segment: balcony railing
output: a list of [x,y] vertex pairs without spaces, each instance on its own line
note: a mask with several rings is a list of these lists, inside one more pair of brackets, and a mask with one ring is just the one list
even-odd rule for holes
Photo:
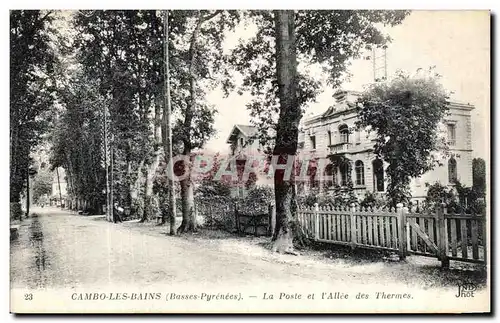
[[352,144],[350,143],[336,143],[338,144],[333,144],[329,146],[329,149],[331,154],[346,153],[351,148]]

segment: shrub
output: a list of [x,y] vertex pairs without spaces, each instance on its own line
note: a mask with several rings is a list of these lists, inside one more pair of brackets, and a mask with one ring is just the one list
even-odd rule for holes
[[268,204],[274,201],[274,191],[273,187],[269,186],[265,186],[261,185],[262,186],[255,186],[249,190],[248,194],[245,198],[245,200],[250,201],[256,203]]
[[297,198],[300,205],[313,206],[317,203],[319,207],[328,205],[338,207],[349,207],[353,203],[358,203],[358,199],[354,193],[352,182],[349,182],[346,186],[342,187],[337,185],[331,192],[320,194],[319,189],[315,188],[310,190],[308,194],[304,196],[300,196]]
[[359,203],[362,208],[382,208],[386,206],[387,206],[388,202],[382,195],[370,192],[367,192],[364,197]]
[[477,214],[485,212],[485,204],[480,191],[476,189],[464,186],[458,181],[456,181],[454,186],[450,187],[437,183],[431,185],[427,183],[428,189],[427,195],[423,207],[428,210],[434,211],[440,203],[444,203],[447,209],[453,212],[461,212]]

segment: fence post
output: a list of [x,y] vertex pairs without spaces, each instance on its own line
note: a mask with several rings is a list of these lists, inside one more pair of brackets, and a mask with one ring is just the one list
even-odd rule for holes
[[315,214],[315,235],[314,237],[316,241],[319,237],[319,204],[317,203],[314,204],[315,211],[314,216]]
[[234,208],[235,220],[236,232],[239,233],[240,233],[240,228],[239,217],[237,205],[234,201],[233,203]]
[[275,208],[273,203],[271,201],[268,206],[269,214],[268,232],[269,233],[267,234],[272,236],[274,233],[274,228],[275,226],[273,221],[275,221]]
[[487,223],[486,210],[482,213],[479,215],[484,218],[483,219],[481,222],[482,224],[482,237],[483,251],[484,263],[485,267],[488,263],[487,260],[488,253],[487,255],[487,247],[488,243],[487,234]]
[[439,259],[441,262],[441,268],[449,268],[449,260],[447,256],[447,248],[446,250],[447,242],[447,238],[446,221],[444,212],[444,208],[445,204],[443,202],[438,206],[436,216],[436,220],[438,227],[438,235],[439,233],[438,239]]
[[397,209],[399,230],[398,231],[399,235],[398,239],[399,245],[399,260],[404,260],[406,256],[406,208],[404,208],[402,203],[398,203],[396,206]]
[[355,203],[351,203],[350,207],[350,227],[351,235],[350,233],[351,243],[351,249],[354,249],[356,244],[357,239],[357,235],[355,221],[356,204]]

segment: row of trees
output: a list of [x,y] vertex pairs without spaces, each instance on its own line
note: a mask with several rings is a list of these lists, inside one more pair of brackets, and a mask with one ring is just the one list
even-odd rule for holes
[[[146,222],[152,215],[152,205],[165,204],[166,194],[155,194],[153,182],[167,142],[165,125],[166,118],[163,107],[165,100],[165,53],[168,49],[171,102],[174,117],[173,132],[173,146],[175,154],[189,155],[193,149],[200,148],[214,134],[213,121],[215,110],[205,99],[207,93],[220,83],[224,68],[220,63],[222,59],[222,44],[226,30],[232,30],[239,20],[239,13],[224,11],[169,11],[168,16],[168,38],[164,29],[164,17],[160,11],[78,11],[67,22],[75,33],[68,38],[70,50],[66,55],[74,68],[67,84],[60,89],[63,111],[53,132],[52,166],[64,166],[68,171],[71,195],[94,212],[100,212],[99,207],[105,203],[104,191],[110,188],[116,202],[136,213]],[[181,184],[183,222],[179,231],[189,231],[194,229],[193,212],[193,188],[191,178],[186,178]],[[112,187],[106,188],[105,167],[109,163],[110,170]]]
[[[19,24],[21,29],[46,23],[35,40],[45,40],[39,50],[58,54],[59,60],[49,75],[60,76],[55,84],[53,93],[33,86],[25,77],[30,74],[44,80],[38,71],[54,64],[54,54],[33,59],[26,56],[20,40],[10,45],[27,61],[14,64],[21,67],[36,65],[36,72],[24,70],[11,73],[11,79],[23,85],[11,97],[16,99],[10,108],[20,106],[14,113],[41,111],[55,101],[58,108],[51,133],[53,167],[62,166],[67,170],[70,195],[96,212],[105,200],[103,191],[110,190],[119,203],[139,213],[144,222],[151,217],[151,204],[166,205],[169,186],[165,180],[167,155],[167,118],[165,104],[170,98],[173,115],[173,153],[191,156],[214,134],[213,122],[216,108],[208,104],[206,98],[208,92],[219,86],[228,94],[232,91],[249,92],[253,96],[248,108],[259,130],[257,139],[267,147],[266,153],[279,156],[279,162],[286,163],[288,156],[297,154],[299,126],[304,112],[320,91],[322,82],[308,72],[308,67],[315,65],[322,67],[329,86],[336,87],[345,80],[351,59],[359,57],[365,48],[384,45],[391,40],[380,30],[383,25],[398,25],[408,15],[408,11],[315,10],[239,11],[208,10],[170,11],[167,16],[157,11],[79,11],[57,20],[68,25],[69,35],[57,35],[54,40],[45,35],[51,28],[49,17],[56,17],[53,13],[38,12],[28,19],[24,10],[11,17],[11,35],[16,30],[12,24]],[[393,82],[372,87],[359,99],[360,127],[370,127],[379,134],[374,152],[391,165],[387,171],[390,195],[394,203],[407,200],[409,179],[428,171],[434,163],[432,152],[442,147],[434,140],[438,122],[447,110],[447,95],[435,77],[414,79],[400,74]],[[289,181],[283,180],[284,171],[276,171],[274,181],[277,223],[273,238],[275,251],[292,253],[296,216],[296,196],[294,178]],[[188,176],[180,182],[183,221],[178,232],[188,232],[195,229],[193,209],[193,179]],[[241,42],[227,54],[223,51],[225,36],[243,22],[255,24],[257,32],[249,39]],[[19,133],[21,118],[14,114],[17,124],[11,125],[11,143],[26,140]],[[19,160],[11,170],[11,178],[21,178],[27,168]],[[30,89],[35,93],[30,105],[36,104],[39,109],[25,109]],[[23,152],[16,143],[14,157],[28,152],[33,143],[29,143]],[[176,167],[182,171],[191,167],[191,162],[181,161]],[[105,167],[108,163],[114,177],[107,182]],[[234,73],[239,73],[244,80],[241,84],[234,83]],[[18,200],[19,189],[11,190],[11,201]],[[37,127],[25,137],[37,138]],[[172,97],[165,97],[166,84]],[[46,49],[51,43],[56,45],[52,51]],[[170,81],[164,84],[167,69]],[[30,123],[38,118],[29,116]],[[52,83],[39,81],[48,87]],[[164,223],[168,214],[164,212]]]
[[52,119],[51,109],[55,100],[55,92],[56,78],[54,73],[58,60],[52,45],[56,32],[53,27],[54,16],[52,12],[30,11],[10,11],[10,191],[11,217],[20,218],[20,202],[21,196],[26,187],[29,174],[29,170],[33,163],[30,154],[42,140]]

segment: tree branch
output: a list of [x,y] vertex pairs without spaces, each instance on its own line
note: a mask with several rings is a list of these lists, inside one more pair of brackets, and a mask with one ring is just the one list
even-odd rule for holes
[[212,19],[224,11],[222,10],[217,10],[211,14],[206,16],[202,16],[200,19],[200,23],[202,23],[208,21]]

